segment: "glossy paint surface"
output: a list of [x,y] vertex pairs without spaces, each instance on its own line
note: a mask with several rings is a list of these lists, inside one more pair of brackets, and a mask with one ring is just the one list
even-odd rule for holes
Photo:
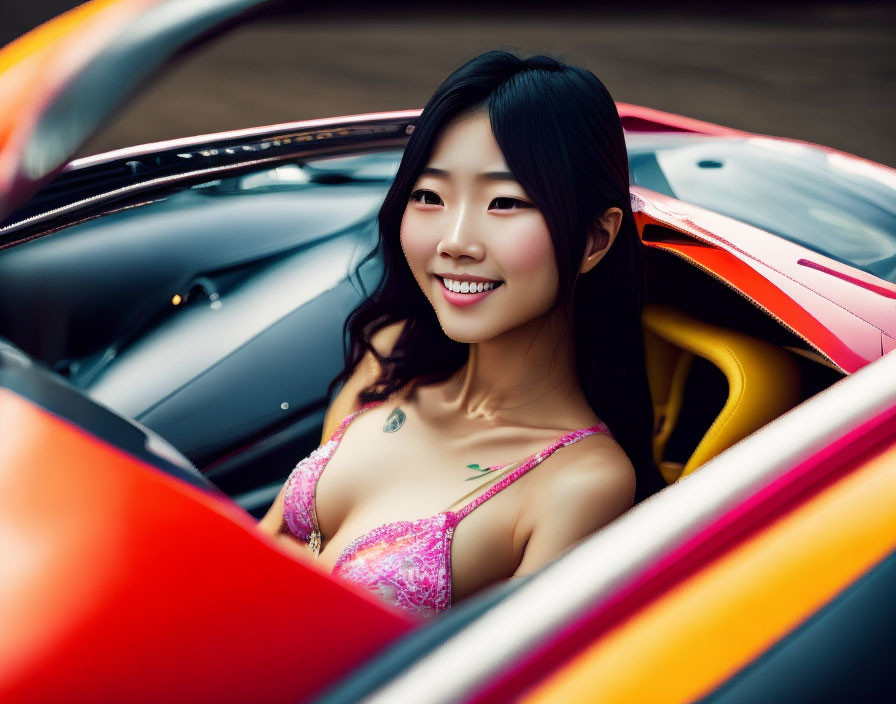
[[[644,240],[647,246],[675,250],[741,291],[803,336],[847,372],[853,372],[881,355],[881,335],[896,339],[896,301],[889,294],[896,294],[896,286],[748,225],[657,193],[633,187],[632,194],[636,220],[642,232],[649,224],[669,227],[673,235],[665,242],[662,235]],[[818,262],[831,271],[849,273],[849,277],[832,276],[820,268],[802,265],[803,260]],[[850,278],[867,282],[869,286],[856,285]],[[688,238],[674,237],[675,233],[687,234]]]
[[627,135],[631,183],[742,222],[896,284],[896,170],[830,151],[817,146],[761,136],[724,137],[678,133],[640,133]]
[[293,702],[309,695],[411,628],[411,620],[288,554],[254,528],[254,521],[226,499],[216,498],[140,462],[5,389],[0,389],[0,415],[5,419],[0,435],[0,531],[3,535],[4,580],[0,586],[0,698],[5,702],[78,701],[168,701],[174,693],[205,701],[246,702],[263,690],[265,702]]
[[[528,702],[586,702],[598,695],[605,702],[688,702],[705,694],[762,653],[887,556],[896,546],[896,521],[888,500],[896,490],[896,446],[891,442],[849,467],[848,475],[756,534],[609,632],[522,700]],[[896,422],[896,410],[889,421]],[[647,669],[652,677],[642,676]]]

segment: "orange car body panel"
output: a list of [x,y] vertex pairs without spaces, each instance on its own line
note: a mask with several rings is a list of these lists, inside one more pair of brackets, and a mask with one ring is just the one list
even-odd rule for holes
[[0,124],[0,193],[9,193],[19,180],[27,179],[27,169],[23,169],[24,150],[31,132],[44,112],[64,86],[125,26],[143,9],[154,4],[159,0],[96,0],[79,6],[45,23],[0,49]]

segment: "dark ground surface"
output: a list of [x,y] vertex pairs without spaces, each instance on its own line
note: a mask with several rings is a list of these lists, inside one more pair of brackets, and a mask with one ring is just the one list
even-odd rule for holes
[[524,54],[549,53],[593,70],[618,101],[630,102],[755,132],[807,139],[896,167],[896,2],[801,3],[784,8],[769,6],[719,14],[699,5],[673,11],[654,5],[623,11],[606,3],[583,14],[560,6],[551,13],[522,6],[450,15],[438,4],[412,4],[361,16],[358,10],[302,15],[295,12],[261,20],[239,29],[189,57],[145,92],[82,151],[82,155],[148,141],[308,118],[421,107],[443,78],[465,60],[490,48],[504,48]]

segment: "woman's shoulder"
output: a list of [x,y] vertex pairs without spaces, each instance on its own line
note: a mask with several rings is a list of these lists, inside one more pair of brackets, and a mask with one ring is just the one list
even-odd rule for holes
[[609,433],[598,432],[582,438],[554,453],[546,462],[551,465],[546,472],[539,473],[530,493],[535,505],[530,515],[534,522],[556,520],[556,516],[577,507],[601,523],[600,515],[614,516],[625,511],[633,503],[635,487],[635,469],[626,452]]
[[544,472],[535,473],[537,481],[530,486],[517,528],[527,536],[525,552],[516,576],[534,572],[627,511],[634,504],[635,476],[634,468],[625,452],[609,434],[595,433],[564,447],[545,461],[553,465],[546,467]]
[[408,321],[402,320],[387,325],[377,330],[371,337],[370,341],[377,353],[383,356],[390,354]]
[[[382,370],[375,355],[367,351],[331,402],[325,416],[322,437],[322,442],[326,441],[345,418],[362,407],[359,397],[360,392],[378,379]],[[391,353],[407,321],[399,321],[387,325],[377,330],[370,338],[370,344],[379,356],[387,356]]]

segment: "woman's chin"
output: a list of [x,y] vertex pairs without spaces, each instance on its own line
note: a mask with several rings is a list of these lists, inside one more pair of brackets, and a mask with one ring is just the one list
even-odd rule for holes
[[495,337],[496,333],[494,330],[485,330],[480,326],[459,324],[453,321],[449,323],[440,319],[440,324],[445,335],[452,340],[459,343],[474,344],[484,342]]

